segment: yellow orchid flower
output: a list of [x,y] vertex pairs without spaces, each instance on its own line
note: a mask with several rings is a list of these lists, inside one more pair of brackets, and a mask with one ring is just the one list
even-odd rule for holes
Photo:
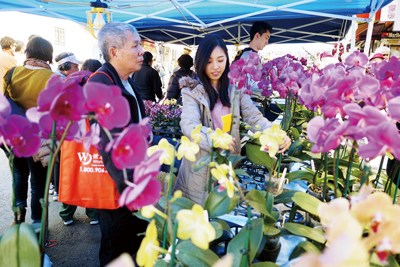
[[352,215],[360,222],[363,227],[371,228],[372,231],[377,231],[380,223],[385,221],[389,221],[398,215],[400,211],[400,207],[397,205],[393,205],[391,197],[387,194],[382,192],[375,192],[377,193],[370,194],[367,198],[352,205],[351,210]]
[[178,149],[177,156],[177,157],[179,160],[183,157],[192,162],[196,161],[196,155],[199,151],[200,150],[199,145],[194,142],[191,142],[186,136],[182,136],[181,139],[181,143]]
[[106,265],[109,267],[122,267],[120,266],[127,267],[135,267],[135,265],[132,258],[129,254],[129,253],[124,252],[126,253],[122,253],[119,257],[114,259],[114,260]]
[[177,104],[177,100],[173,98],[174,99],[170,99],[171,106],[172,105],[173,105]]
[[174,146],[169,143],[165,138],[162,138],[157,145],[150,147],[147,150],[147,155],[150,156],[155,153],[155,152],[160,150],[164,151],[160,158],[160,163],[168,165],[171,165],[174,159],[175,155],[175,151]]
[[164,105],[171,105],[171,101],[169,99],[165,99],[163,102]]
[[211,173],[214,178],[218,180],[218,182],[222,188],[227,190],[227,194],[230,199],[234,196],[235,189],[233,177],[234,173],[232,167],[227,165],[228,164],[216,164],[216,166],[215,167],[211,169]]
[[230,146],[230,145],[232,142],[232,136],[227,133],[224,133],[221,129],[217,128],[215,132],[211,133],[210,136],[213,142],[213,146],[216,148],[220,148],[225,150],[229,150]]
[[324,226],[331,224],[333,220],[334,221],[337,216],[344,214],[349,214],[350,212],[350,204],[348,200],[344,198],[337,198],[327,203],[321,202],[323,203],[319,204],[317,210],[319,218],[320,218],[321,224],[326,225]]
[[196,143],[199,144],[201,140],[201,132],[200,134],[202,126],[201,124],[200,124],[196,126],[195,129],[192,130],[191,135],[192,140]]
[[193,244],[202,249],[205,250],[209,248],[209,242],[215,239],[216,234],[214,228],[209,222],[207,212],[205,212],[201,206],[197,204],[194,204],[191,210],[185,209],[180,210],[177,214],[176,217],[178,221],[178,231],[177,235],[179,239],[186,240],[190,238]]
[[137,253],[136,260],[138,265],[147,267],[154,266],[155,263],[158,257],[159,251],[159,243],[157,239],[157,230],[155,222],[155,220],[152,220],[148,226],[146,230],[146,235],[144,239],[142,240],[141,244]]
[[361,239],[350,236],[344,234],[338,238],[328,246],[325,249],[322,254],[319,255],[314,252],[307,253],[298,258],[294,264],[295,267],[305,267],[303,266],[312,267],[355,267],[353,266],[362,267],[369,267],[369,253]]
[[146,205],[148,206],[143,206],[140,210],[141,215],[144,217],[149,219],[154,217],[155,215],[156,214],[165,219],[167,219],[167,215],[162,212],[152,205]]
[[259,139],[261,146],[260,150],[264,151],[268,150],[270,157],[274,157],[276,153],[277,153],[279,149],[279,145],[283,144],[286,137],[287,136],[285,131],[281,130],[279,125],[277,124],[273,124],[271,128],[265,129],[260,136]]

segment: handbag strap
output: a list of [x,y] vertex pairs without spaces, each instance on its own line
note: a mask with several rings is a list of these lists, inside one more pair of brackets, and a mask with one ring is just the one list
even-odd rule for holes
[[114,83],[114,81],[109,74],[103,71],[97,71],[93,73],[92,73],[89,78],[89,79],[94,76],[98,74],[103,74],[109,78],[112,83]]
[[[9,71],[7,75],[6,84],[5,88],[6,88],[12,83],[11,82],[13,73],[16,67],[12,67]],[[7,97],[9,97],[9,93],[8,93],[7,89],[5,89],[4,95]]]

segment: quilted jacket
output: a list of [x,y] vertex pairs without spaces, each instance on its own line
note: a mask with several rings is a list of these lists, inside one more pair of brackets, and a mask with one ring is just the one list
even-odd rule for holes
[[[212,120],[210,108],[210,100],[203,86],[198,80],[188,77],[184,77],[179,81],[182,86],[182,91],[183,105],[180,124],[183,134],[189,138],[193,129],[198,125],[202,123],[201,134],[200,151],[196,156],[196,161],[209,154],[211,150],[211,143],[210,134],[208,128],[215,130]],[[272,124],[264,117],[254,104],[249,95],[243,93],[243,91],[237,91],[233,86],[230,88],[231,112],[233,111],[233,121],[231,133],[235,141],[234,150],[234,154],[240,154],[240,136],[239,129],[241,120],[253,127],[257,125],[264,129],[271,127]],[[207,196],[207,181],[209,177],[209,168],[206,166],[197,171],[193,169],[195,163],[189,161],[183,158],[178,174],[174,189],[182,191],[185,196],[197,203],[203,204]]]

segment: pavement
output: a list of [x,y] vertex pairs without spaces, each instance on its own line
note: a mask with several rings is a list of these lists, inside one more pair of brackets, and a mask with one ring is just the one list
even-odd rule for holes
[[[70,267],[79,266],[92,267],[99,266],[98,254],[101,236],[99,225],[89,225],[89,219],[85,214],[85,209],[79,206],[74,216],[74,223],[69,226],[65,226],[58,214],[60,209],[61,203],[57,202],[50,202],[49,207],[49,235],[48,239],[52,242],[48,242],[49,246],[45,250],[53,266]],[[8,164],[8,160],[2,150],[0,150],[0,236],[4,233],[7,228],[9,228],[13,221],[13,213],[11,209],[12,189],[12,182],[10,169]],[[31,223],[30,212],[30,207],[27,208],[26,223]],[[30,203],[30,198],[27,202]]]

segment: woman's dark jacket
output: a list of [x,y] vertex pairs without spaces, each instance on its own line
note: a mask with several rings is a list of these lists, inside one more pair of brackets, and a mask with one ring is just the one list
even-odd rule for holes
[[175,71],[171,77],[170,78],[167,90],[167,99],[174,99],[179,100],[181,97],[181,89],[179,85],[179,82],[180,78],[187,76],[192,77],[190,78],[195,78],[195,74],[192,70],[188,69],[180,68],[179,70]]

